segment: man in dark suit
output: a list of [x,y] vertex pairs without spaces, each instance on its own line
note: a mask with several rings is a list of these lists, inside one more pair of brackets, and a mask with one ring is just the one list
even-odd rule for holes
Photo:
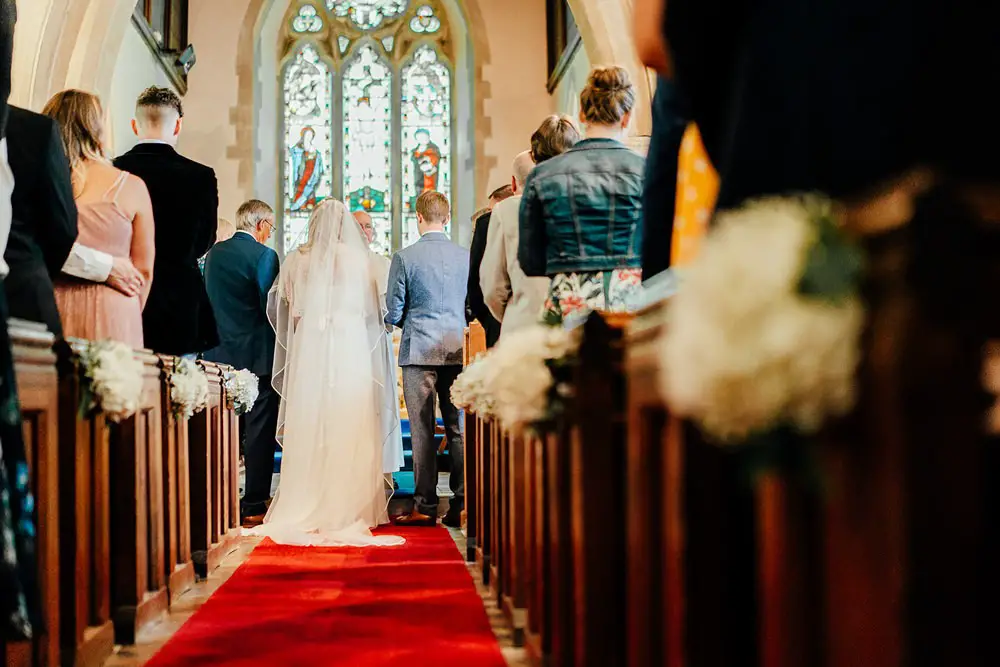
[[182,127],[183,111],[180,98],[170,89],[150,87],[139,96],[132,126],[140,141],[133,149],[115,160],[115,166],[140,177],[148,187],[154,211],[156,252],[152,288],[143,314],[144,338],[147,347],[157,352],[176,355],[193,355],[215,347],[219,341],[212,310],[197,262],[214,243],[218,217],[218,192],[216,176],[212,169],[180,155],[174,150]]
[[492,315],[485,303],[480,283],[480,269],[485,253],[492,208],[498,203],[514,195],[511,185],[506,185],[490,193],[489,208],[478,213],[474,221],[473,238],[470,249],[470,265],[467,288],[466,313],[468,321],[477,320],[484,327],[487,346],[492,348],[500,338],[501,325]]
[[8,120],[8,158],[16,183],[12,201],[13,218],[10,236],[4,258],[11,271],[4,283],[11,316],[45,324],[59,338],[63,333],[54,294],[53,277],[58,275],[69,256],[77,235],[77,212],[74,200],[69,166],[55,122],[48,117],[10,106]]
[[205,358],[230,365],[237,369],[248,369],[259,377],[259,396],[252,411],[245,416],[246,437],[245,454],[246,480],[244,497],[241,512],[245,526],[252,527],[262,523],[269,501],[274,459],[279,399],[271,384],[275,335],[266,313],[268,294],[279,272],[279,262],[276,252],[264,245],[274,229],[274,213],[270,206],[260,200],[250,200],[242,205],[237,212],[237,231],[232,238],[215,245],[208,254],[205,264],[205,278],[208,295],[215,313],[221,342],[218,347],[205,353]]

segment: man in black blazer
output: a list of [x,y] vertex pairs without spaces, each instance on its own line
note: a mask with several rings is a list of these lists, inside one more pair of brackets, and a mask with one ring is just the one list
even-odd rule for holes
[[69,166],[55,122],[50,118],[11,106],[8,118],[8,157],[16,185],[12,198],[13,219],[10,236],[4,258],[11,270],[4,285],[11,316],[45,324],[59,338],[62,334],[61,322],[54,295],[53,278],[59,274],[77,238],[77,211],[74,199]]
[[237,211],[236,232],[233,237],[217,244],[209,251],[205,264],[205,278],[208,295],[215,313],[221,342],[219,346],[205,353],[205,359],[231,365],[237,369],[248,369],[259,377],[259,396],[252,411],[245,416],[245,456],[246,476],[245,491],[241,512],[245,526],[252,527],[262,522],[267,509],[273,471],[279,399],[271,384],[275,335],[266,313],[268,293],[279,273],[279,262],[276,252],[264,245],[274,229],[274,213],[270,206],[260,200],[249,200]]
[[143,315],[145,345],[158,353],[178,355],[194,355],[218,345],[218,334],[198,262],[214,243],[218,218],[218,192],[216,176],[212,169],[180,155],[174,150],[182,127],[183,111],[180,99],[171,89],[150,87],[139,96],[132,126],[140,141],[133,149],[115,160],[116,167],[140,177],[147,185],[153,206],[156,254],[151,291]]
[[506,185],[490,193],[489,208],[479,213],[474,223],[473,238],[470,249],[470,265],[467,289],[466,309],[468,321],[478,320],[484,329],[487,347],[493,347],[500,338],[501,325],[492,315],[485,303],[480,283],[480,269],[485,253],[492,208],[501,201],[514,195],[511,185]]
[[11,81],[13,38],[17,15],[16,4],[13,0],[0,0],[0,139],[6,136],[5,131],[8,101],[11,91]]

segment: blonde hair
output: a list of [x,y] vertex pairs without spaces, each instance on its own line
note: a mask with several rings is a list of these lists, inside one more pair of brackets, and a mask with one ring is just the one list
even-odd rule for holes
[[103,140],[104,132],[104,112],[100,100],[96,95],[83,91],[71,89],[60,92],[53,96],[44,107],[42,113],[55,120],[58,126],[63,145],[71,167],[74,189],[78,192],[82,190],[86,177],[86,163],[90,161],[108,162],[104,152]]
[[450,206],[447,197],[442,193],[435,191],[426,191],[417,198],[416,205],[416,212],[423,217],[426,223],[433,224],[446,222],[450,213]]
[[237,212],[236,229],[252,233],[254,232],[261,221],[271,217],[274,215],[272,207],[263,201],[256,199],[252,199],[243,203],[239,208]]
[[580,139],[580,134],[570,116],[553,114],[545,118],[533,134],[530,141],[530,154],[535,164],[539,164],[565,152],[574,146]]
[[625,115],[631,112],[635,104],[636,93],[626,69],[617,66],[602,68],[596,68],[591,71],[588,81],[580,95],[581,113],[587,123],[598,125],[614,125],[620,123]]
[[216,243],[218,243],[229,239],[235,235],[236,227],[233,222],[225,218],[219,217],[217,223]]

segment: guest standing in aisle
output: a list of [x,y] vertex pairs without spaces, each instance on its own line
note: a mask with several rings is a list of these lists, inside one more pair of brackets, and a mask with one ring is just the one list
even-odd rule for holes
[[193,356],[217,345],[219,341],[215,320],[197,260],[211,248],[216,234],[218,215],[218,192],[216,176],[212,169],[180,155],[175,148],[183,126],[183,109],[180,98],[170,89],[150,87],[138,97],[132,127],[140,142],[132,149],[115,160],[115,166],[140,177],[148,186],[156,221],[156,257],[153,286],[143,318],[146,346],[155,351],[166,354]]
[[481,285],[486,305],[501,324],[501,337],[524,326],[537,323],[548,292],[549,280],[544,277],[527,277],[518,262],[520,204],[526,181],[535,166],[567,151],[579,141],[579,133],[568,116],[551,115],[545,119],[531,137],[531,149],[518,155],[512,165],[512,190],[516,195],[495,207],[481,270]]
[[132,263],[124,247],[122,256],[114,256],[78,242],[77,211],[70,168],[57,123],[52,118],[10,105],[8,121],[8,159],[17,184],[12,199],[13,220],[8,245],[3,257],[11,270],[4,284],[11,317],[42,323],[59,339],[64,335],[54,292],[54,285],[62,273],[87,281],[106,284],[128,297],[137,297],[146,280]]
[[205,278],[208,296],[216,314],[221,343],[204,354],[206,359],[249,370],[259,377],[259,395],[253,410],[244,417],[246,437],[245,444],[246,485],[240,513],[246,527],[255,527],[263,522],[269,502],[275,455],[279,397],[271,384],[276,335],[267,316],[268,294],[279,272],[279,260],[276,252],[265,245],[274,228],[274,213],[269,205],[259,200],[248,200],[237,211],[236,233],[229,239],[216,244],[208,253],[205,264]]
[[64,272],[56,284],[56,299],[66,336],[97,340],[105,338],[122,342],[134,348],[143,348],[142,310],[149,294],[154,258],[152,207],[146,187],[141,180],[112,166],[104,154],[104,112],[98,97],[82,91],[69,90],[56,94],[46,105],[42,112],[57,122],[69,162],[78,212],[79,242],[113,257],[127,255],[142,275],[142,285],[136,294],[129,295],[104,284],[78,279]]
[[443,229],[450,216],[449,202],[443,194],[430,190],[417,199],[417,217],[421,240],[395,254],[392,260],[388,282],[386,323],[403,329],[399,353],[399,364],[402,368],[404,397],[411,428],[415,482],[414,509],[410,514],[398,518],[397,522],[404,525],[433,525],[437,523],[438,507],[437,482],[437,448],[435,444],[435,396],[444,422],[451,461],[450,484],[453,496],[444,524],[458,528],[464,503],[464,446],[459,412],[450,399],[450,387],[462,369],[465,320],[466,285],[469,267],[469,253],[448,238]]
[[567,316],[592,310],[622,312],[634,309],[641,287],[642,206],[644,159],[624,144],[635,103],[635,90],[624,67],[593,69],[581,95],[580,119],[585,127],[586,138],[565,153],[537,166],[527,180],[520,209],[518,259],[526,276],[548,276],[551,280],[544,315],[555,322]]
[[512,197],[514,192],[508,184],[491,192],[488,208],[477,213],[473,220],[473,237],[470,249],[470,267],[466,300],[468,321],[477,320],[484,327],[487,347],[493,347],[499,339],[501,326],[485,303],[483,292],[480,286],[481,266],[486,249],[488,233],[491,227],[492,211],[497,204]]

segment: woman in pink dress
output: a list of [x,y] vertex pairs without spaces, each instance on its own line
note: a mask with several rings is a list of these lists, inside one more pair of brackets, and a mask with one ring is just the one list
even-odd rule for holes
[[95,340],[109,339],[122,342],[136,349],[143,348],[142,311],[150,290],[154,258],[154,233],[152,207],[147,188],[141,179],[115,168],[105,156],[103,146],[104,131],[102,106],[97,96],[81,91],[69,90],[58,93],[46,104],[43,113],[57,121],[72,171],[74,193],[78,209],[78,242],[117,257],[128,257],[143,277],[143,283],[134,295],[127,295],[105,284],[83,281],[63,274],[56,284],[56,298],[66,336]]

